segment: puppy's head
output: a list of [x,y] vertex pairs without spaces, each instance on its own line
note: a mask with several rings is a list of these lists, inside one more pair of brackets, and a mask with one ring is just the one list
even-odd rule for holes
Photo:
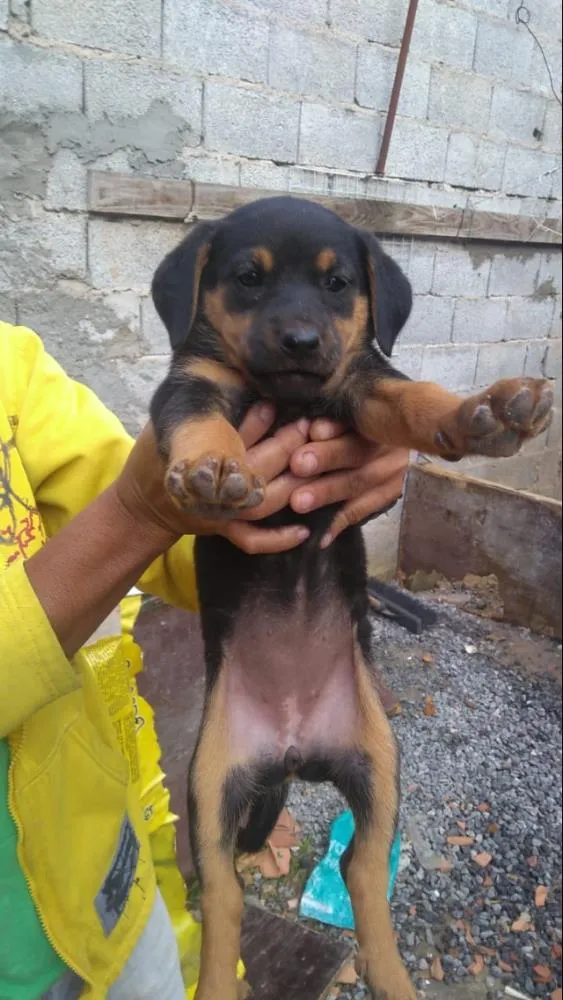
[[240,208],[220,222],[200,224],[160,265],[153,282],[153,298],[176,351],[188,350],[203,329],[214,338],[227,361],[257,384],[264,394],[278,398],[309,398],[346,366],[343,362],[374,342],[384,354],[390,355],[395,340],[410,312],[412,296],[409,283],[397,265],[384,252],[375,237],[358,230],[318,204],[288,197],[263,199]]

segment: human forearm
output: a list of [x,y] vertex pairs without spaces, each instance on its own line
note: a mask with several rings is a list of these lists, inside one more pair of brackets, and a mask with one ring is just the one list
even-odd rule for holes
[[134,518],[121,502],[114,487],[110,487],[74,519],[26,563],[27,574],[37,597],[66,656],[70,658],[86,641],[153,561],[173,543],[177,536],[153,523]]

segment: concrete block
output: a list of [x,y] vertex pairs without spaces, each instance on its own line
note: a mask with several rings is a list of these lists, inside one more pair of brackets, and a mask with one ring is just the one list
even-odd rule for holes
[[554,410],[553,420],[548,432],[547,445],[550,448],[558,448],[560,452],[563,438],[563,413],[560,407],[556,407]]
[[556,152],[560,152],[561,148],[562,126],[562,108],[555,100],[551,100],[548,104],[543,127],[542,145],[545,150]]
[[[360,106],[382,111],[388,110],[398,57],[397,51],[375,43],[366,43],[359,46],[356,85],[356,99]],[[398,114],[402,116],[425,119],[427,114],[430,79],[430,64],[413,58],[407,62],[398,110]]]
[[444,181],[448,141],[448,131],[425,125],[403,118],[397,118],[390,149],[387,167],[387,176],[408,179],[440,182]]
[[200,151],[195,152],[190,150],[187,155],[184,172],[184,177],[200,182],[217,184],[236,187],[240,186],[240,163],[237,159],[211,155]]
[[349,103],[353,103],[356,66],[356,45],[342,40],[333,35],[307,32],[279,25],[273,26],[270,35],[269,74],[269,85],[279,90],[288,91],[323,100]]
[[561,378],[562,374],[562,340],[551,340],[548,346],[544,369],[546,376],[551,379]]
[[88,255],[92,285],[97,288],[138,290],[146,293],[156,268],[163,258],[186,234],[186,227],[175,224],[139,221],[111,221],[101,218],[91,218],[88,229]]
[[86,111],[91,119],[106,117],[115,123],[127,118],[139,118],[145,114],[157,103],[167,105],[178,118],[190,128],[191,132],[199,138],[201,131],[201,83],[190,77],[156,69],[137,63],[127,63],[95,60],[86,63],[85,76]]
[[505,138],[528,145],[540,144],[547,104],[546,99],[538,95],[525,90],[518,90],[497,84],[493,91],[489,131],[491,135]]
[[15,324],[17,323],[17,311],[16,300],[14,296],[8,293],[0,293],[0,322],[3,322]]
[[474,10],[482,12],[491,17],[498,17],[505,21],[513,16],[511,11],[507,11],[507,0],[469,0],[469,6]]
[[455,303],[455,298],[440,298],[433,295],[415,296],[412,312],[402,334],[402,342],[406,344],[418,344],[433,345],[447,343],[451,340],[452,325]]
[[[557,35],[550,30],[548,37],[542,38],[542,47],[551,71],[556,90],[561,96],[562,80],[562,57],[561,34]],[[549,98],[553,99],[551,84],[543,56],[538,46],[534,45],[532,55],[530,75],[534,88]]]
[[9,0],[0,0],[0,30],[7,30],[8,25],[9,5]]
[[249,12],[237,10],[224,0],[190,0],[190,4],[182,0],[167,0],[164,4],[163,53],[165,61],[178,64],[182,69],[212,75],[219,75],[252,82],[265,82],[267,78],[269,26],[267,20]]
[[486,294],[491,266],[490,257],[480,254],[476,254],[459,246],[451,245],[437,249],[432,291],[436,295],[450,295],[477,298]]
[[505,335],[506,340],[535,340],[548,338],[552,332],[554,313],[554,299],[536,300],[529,298],[512,297],[509,302]]
[[[542,4],[533,9],[530,25],[536,33],[544,36],[548,39],[561,39],[562,33],[562,11],[561,4],[556,0],[543,0]],[[509,15],[513,16],[519,4],[519,0],[510,0],[509,11]]]
[[446,184],[465,186],[473,186],[473,180],[477,171],[477,161],[479,146],[479,138],[465,132],[453,132],[449,137],[445,177]]
[[433,381],[447,389],[454,391],[468,390],[474,385],[477,360],[477,348],[473,346],[458,346],[427,347],[424,352],[421,376],[422,381]]
[[424,348],[420,346],[410,346],[407,342],[409,333],[405,332],[405,335],[401,334],[397,345],[393,353],[391,360],[392,366],[413,380],[419,380],[422,368],[422,364]]
[[251,7],[270,17],[278,15],[282,11],[285,18],[289,20],[319,26],[326,26],[328,19],[328,0],[283,0],[283,4],[278,0],[245,0],[247,7]]
[[274,98],[262,93],[208,80],[205,85],[204,109],[204,128],[205,144],[208,149],[232,154],[285,162],[295,162],[297,158],[299,119],[299,104],[293,99],[278,96]]
[[507,150],[507,143],[498,143],[482,138],[479,144],[474,179],[474,186],[486,190],[497,191],[501,189]]
[[457,299],[453,324],[452,342],[479,343],[500,341],[504,337],[507,309],[507,299]]
[[[100,366],[109,369],[116,359],[126,359],[130,364],[138,357],[142,346],[139,333],[139,298],[132,292],[102,294],[91,290],[84,282],[59,281],[55,286],[39,291],[31,291],[21,296],[20,307],[21,322],[40,334],[48,351],[61,361],[68,373],[81,381],[88,383],[87,372],[93,367]],[[110,402],[111,409],[120,398],[118,393]]]
[[476,72],[493,79],[504,80],[510,83],[526,85],[530,78],[531,65],[534,46],[534,41],[527,31],[510,22],[503,23],[481,19],[478,26],[473,68]]
[[386,514],[367,524],[363,530],[367,556],[369,574],[380,579],[394,579],[398,566],[400,529],[402,510],[402,504],[398,503]]
[[488,292],[489,296],[503,296],[508,295],[529,296],[534,295],[538,286],[540,271],[543,260],[541,253],[520,248],[504,248],[493,256]]
[[408,4],[407,0],[348,0],[330,0],[330,21],[333,26],[369,41],[376,41],[382,44],[399,47],[402,36]]
[[378,154],[380,133],[382,125],[381,119],[374,115],[329,107],[319,104],[304,103],[302,107],[299,148],[299,163],[369,172],[373,172]]
[[[132,434],[139,432],[146,421],[152,396],[168,372],[169,364],[169,357],[145,357],[138,360],[132,364],[121,361],[117,361],[115,368],[123,394],[127,402],[127,413],[122,410],[119,414]],[[111,406],[115,408],[116,404],[115,397]]]
[[87,211],[87,168],[70,149],[61,149],[53,156],[52,167],[48,175],[45,207],[50,210]]
[[431,291],[434,274],[436,251],[436,246],[430,242],[421,241],[412,243],[410,257],[407,274],[412,286],[414,295],[426,295]]
[[160,57],[161,17],[161,0],[88,0],[84,0],[73,6],[71,17],[67,0],[32,0],[32,27],[35,32],[53,40],[73,43],[93,48],[143,56]]
[[8,0],[8,3],[10,14],[27,25],[30,20],[30,11],[31,3],[26,3],[26,0]]
[[545,363],[547,355],[548,346],[550,342],[546,340],[538,340],[528,344],[527,349],[524,374],[529,377],[538,378],[545,376]]
[[560,250],[554,250],[542,254],[536,293],[543,296],[548,295],[561,296],[563,292],[562,255]]
[[492,89],[489,81],[474,74],[460,73],[444,67],[433,66],[431,75],[428,117],[432,123],[451,129],[458,129],[479,132],[486,132],[489,119]]
[[79,111],[82,105],[82,65],[78,59],[49,50],[37,48],[21,42],[15,42],[5,36],[0,38],[0,109],[23,115],[41,110],[51,113],[58,111]]
[[537,487],[537,491],[542,495],[552,497],[556,499],[561,499],[562,489],[562,462],[561,451],[557,448],[553,449],[549,448],[541,455],[538,466]]
[[477,19],[474,12],[433,0],[428,0],[419,7],[413,35],[412,48],[413,55],[434,63],[442,63],[464,70],[471,70],[477,29]]
[[330,194],[329,174],[322,171],[295,166],[278,165],[272,162],[265,161],[243,160],[240,165],[241,176],[240,183],[242,187],[251,187],[266,190],[307,193],[318,195],[326,195]]
[[505,343],[485,345],[479,348],[478,360],[475,381],[476,386],[487,386],[501,379],[521,376],[524,372],[525,366],[527,345],[524,341],[517,343]]
[[38,211],[34,218],[12,220],[2,219],[2,265],[0,269],[0,290],[22,289],[27,287],[40,288],[44,285],[51,285],[55,278],[84,279],[86,274],[86,222],[82,216]]
[[554,303],[554,311],[550,336],[553,339],[561,339],[563,332],[563,322],[562,324],[563,317],[561,296],[556,296]]
[[153,303],[152,296],[148,295],[142,297],[140,301],[141,317],[141,333],[147,354],[161,356],[169,357],[171,350],[170,343],[167,331],[158,314]]

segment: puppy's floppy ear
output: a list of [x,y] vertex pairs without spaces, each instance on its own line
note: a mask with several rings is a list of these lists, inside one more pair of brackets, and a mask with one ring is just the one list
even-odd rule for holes
[[185,344],[197,311],[201,278],[209,256],[211,242],[217,228],[216,223],[201,223],[161,262],[154,276],[152,284],[152,296],[156,309],[168,332],[172,348],[176,350]]
[[371,314],[374,335],[378,345],[385,355],[390,356],[396,339],[409,317],[412,307],[412,291],[410,283],[396,262],[385,253],[379,241],[372,234],[361,232],[361,237],[365,255],[365,263],[369,286]]

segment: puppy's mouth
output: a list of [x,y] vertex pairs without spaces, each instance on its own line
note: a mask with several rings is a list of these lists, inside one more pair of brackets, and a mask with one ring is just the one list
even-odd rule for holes
[[329,376],[323,373],[299,370],[276,370],[278,371],[256,373],[261,392],[267,397],[277,401],[307,401],[317,396]]

